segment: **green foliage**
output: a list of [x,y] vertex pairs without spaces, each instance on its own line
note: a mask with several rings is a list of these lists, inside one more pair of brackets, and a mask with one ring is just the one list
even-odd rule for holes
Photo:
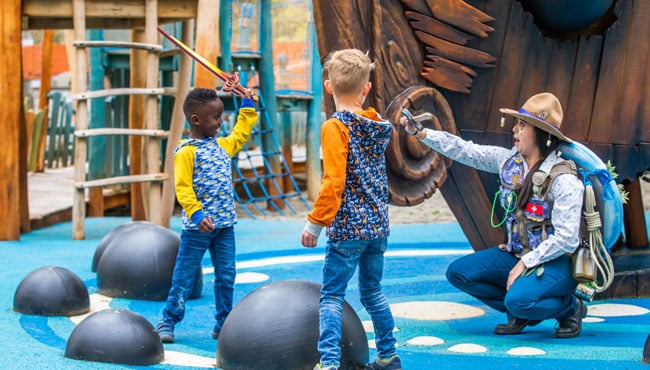
[[[625,191],[624,188],[623,184],[617,184],[618,188],[623,205],[624,204],[626,204],[629,199],[629,192]],[[608,170],[613,179],[615,180],[618,178],[618,174],[616,172],[616,168],[611,162],[611,160],[608,160],[606,164]]]

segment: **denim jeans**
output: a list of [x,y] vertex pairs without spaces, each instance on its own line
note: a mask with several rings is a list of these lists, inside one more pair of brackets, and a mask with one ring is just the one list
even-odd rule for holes
[[235,263],[235,249],[234,227],[216,228],[213,232],[203,233],[197,230],[182,230],[180,245],[173,272],[172,283],[163,313],[163,320],[169,323],[176,324],[183,319],[185,311],[185,302],[191,294],[197,272],[201,270],[201,262],[206,250],[209,251],[214,269],[214,291],[216,311],[216,324],[214,328],[218,334],[222,325],[232,308],[234,285],[236,272]]
[[564,255],[543,264],[543,272],[539,276],[537,270],[529,274],[524,274],[515,280],[510,289],[506,290],[508,275],[519,259],[511,253],[502,251],[496,246],[461,257],[450,264],[447,270],[447,279],[452,285],[482,301],[487,305],[499,311],[507,313],[509,318],[518,318],[532,320],[543,320],[551,318],[562,320],[574,313],[579,308],[573,295],[578,282],[572,277],[572,266],[571,257]]
[[340,349],[342,313],[346,288],[356,269],[359,265],[358,281],[361,302],[371,317],[373,323],[378,358],[388,358],[396,354],[395,345],[396,341],[393,335],[394,324],[393,317],[381,286],[384,262],[384,253],[387,247],[387,238],[369,240],[328,241],[323,271],[323,283],[320,300],[320,334],[318,344],[318,350],[321,355],[320,363],[324,366],[340,366],[341,349]]

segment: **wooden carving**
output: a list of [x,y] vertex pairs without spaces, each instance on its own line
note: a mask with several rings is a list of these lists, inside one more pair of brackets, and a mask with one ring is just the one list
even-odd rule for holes
[[[398,122],[402,108],[408,108],[416,114],[423,111],[433,113],[433,118],[424,126],[450,132],[478,143],[511,146],[510,124],[500,128],[500,107],[519,108],[529,96],[542,91],[551,91],[560,99],[565,111],[563,129],[565,134],[587,145],[605,161],[612,160],[622,178],[635,179],[647,169],[650,158],[650,127],[650,91],[650,2],[635,0],[578,0],[571,2],[528,0],[340,0],[314,0],[314,12],[319,52],[323,60],[333,51],[345,48],[366,49],[378,65],[372,77],[373,89],[366,102],[393,122]],[[474,248],[481,249],[503,242],[504,234],[490,226],[491,197],[497,189],[497,176],[478,172],[440,156],[404,133],[396,124],[387,154],[387,163],[391,203],[406,206],[421,203],[439,188]],[[566,23],[554,29],[545,11],[560,11],[558,3],[569,4],[580,18],[598,3],[603,10],[584,25],[569,30]],[[334,111],[333,100],[325,98],[327,113]],[[564,11],[558,19],[565,20],[568,11]]]

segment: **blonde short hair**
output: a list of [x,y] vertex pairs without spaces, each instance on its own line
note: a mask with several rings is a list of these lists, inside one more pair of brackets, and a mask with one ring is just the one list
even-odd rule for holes
[[333,91],[336,94],[346,95],[360,92],[365,84],[369,81],[370,72],[375,69],[375,65],[366,54],[357,49],[343,49],[332,53],[324,64],[324,68],[328,73],[328,78]]

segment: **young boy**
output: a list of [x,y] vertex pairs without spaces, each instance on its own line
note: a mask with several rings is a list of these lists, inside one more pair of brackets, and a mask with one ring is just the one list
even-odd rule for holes
[[320,330],[318,349],[321,356],[320,361],[314,368],[332,370],[340,366],[341,315],[347,285],[359,265],[358,277],[361,302],[370,314],[374,326],[377,357],[373,363],[366,365],[366,369],[401,369],[401,362],[396,353],[393,317],[381,286],[384,258],[389,230],[387,202],[388,190],[384,153],[390,139],[392,124],[382,119],[373,108],[364,109],[362,105],[371,88],[369,77],[374,65],[364,53],[355,49],[345,49],[333,53],[324,65],[329,77],[324,83],[325,90],[333,96],[337,112],[323,124],[321,131],[324,174],[320,191],[302,234],[302,246],[313,248],[323,227],[327,227],[328,242],[326,248],[320,304]]
[[184,113],[190,124],[189,139],[180,141],[174,153],[174,169],[176,196],[182,208],[182,221],[181,240],[172,278],[172,283],[157,331],[163,343],[174,343],[174,326],[184,318],[186,300],[191,294],[196,275],[201,269],[201,261],[207,249],[210,254],[215,276],[214,288],[216,311],[216,322],[211,334],[217,340],[222,326],[232,307],[235,273],[235,249],[234,226],[236,219],[231,170],[231,157],[238,153],[245,144],[258,116],[250,97],[243,98],[236,126],[229,136],[216,138],[222,123],[223,103],[212,89],[195,88],[187,96],[183,105]]

